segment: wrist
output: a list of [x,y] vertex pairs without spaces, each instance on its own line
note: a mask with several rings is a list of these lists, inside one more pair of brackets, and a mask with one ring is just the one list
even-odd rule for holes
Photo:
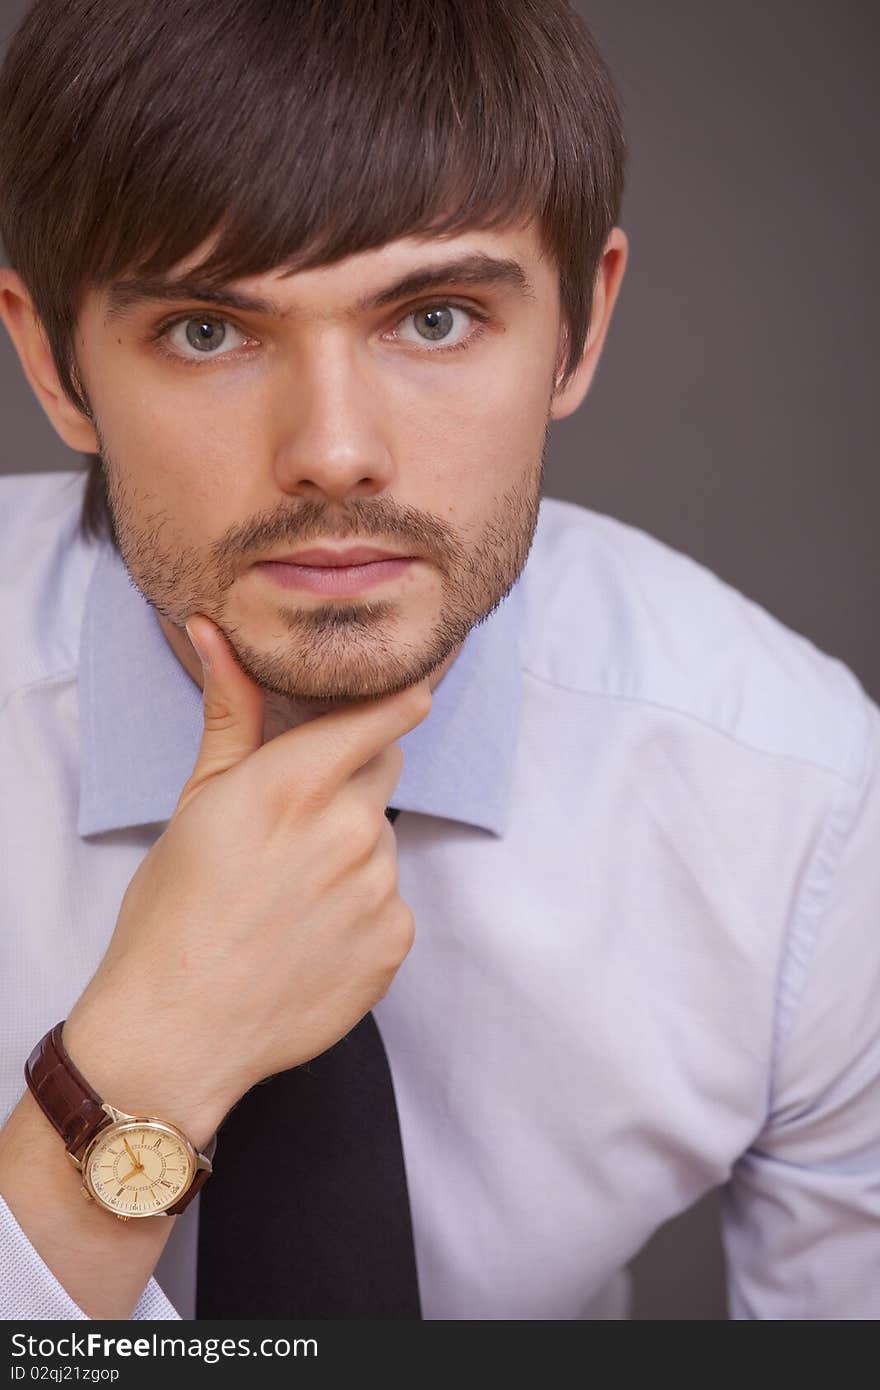
[[152,1116],[168,1122],[184,1133],[197,1150],[204,1151],[236,1099],[229,1100],[198,1074],[197,1067],[187,1068],[181,1054],[172,1063],[157,1050],[154,1038],[149,1044],[139,1045],[127,1033],[124,1014],[100,1016],[96,1010],[74,1007],[64,1024],[62,1035],[63,1045],[73,1063],[103,1100],[121,1111],[140,1116]]

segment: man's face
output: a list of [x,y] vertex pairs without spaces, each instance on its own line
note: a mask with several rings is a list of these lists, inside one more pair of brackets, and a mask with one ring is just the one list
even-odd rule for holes
[[[562,344],[556,267],[543,257],[535,229],[526,227],[445,238],[407,238],[328,266],[288,276],[275,272],[236,282],[235,291],[273,303],[273,313],[228,308],[199,297],[138,302],[113,315],[108,289],[87,295],[78,321],[77,359],[96,422],[122,558],[134,582],[157,611],[168,641],[191,671],[192,652],[181,626],[191,614],[204,613],[224,631],[247,675],[273,694],[312,708],[383,696],[420,681],[453,658],[470,629],[497,606],[524,567],[537,522],[549,410]],[[394,575],[345,595],[285,587],[255,563],[324,542],[335,548],[364,544],[415,558]],[[494,281],[451,271],[427,288],[404,290],[382,303],[367,303],[407,276],[478,256],[519,265],[528,284],[525,289],[509,269]],[[177,280],[203,256],[199,254],[172,272]]]

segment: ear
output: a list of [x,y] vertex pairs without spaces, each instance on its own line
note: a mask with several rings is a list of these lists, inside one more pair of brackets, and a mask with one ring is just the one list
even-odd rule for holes
[[55,430],[69,447],[79,452],[99,453],[96,430],[63,391],[43,329],[24,281],[14,270],[0,267],[0,314],[16,349],[25,375],[37,399]]
[[[550,411],[550,419],[561,419],[573,413],[582,403],[594,376],[625,270],[628,254],[628,239],[622,228],[614,227],[608,237],[594,282],[590,324],[583,354],[575,371],[567,385],[554,393]],[[561,335],[560,352],[563,346],[563,335]]]

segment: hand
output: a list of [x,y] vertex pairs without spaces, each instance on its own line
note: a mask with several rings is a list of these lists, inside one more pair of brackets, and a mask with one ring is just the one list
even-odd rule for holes
[[[345,1035],[383,997],[414,939],[414,916],[399,896],[396,836],[384,813],[400,777],[403,755],[395,740],[425,719],[433,703],[428,681],[391,696],[336,709],[264,742],[264,693],[241,669],[224,636],[203,614],[190,625],[211,656],[204,682],[204,730],[199,754],[170,821],[129,882],[107,953],[65,1022],[64,1043],[93,1086],[123,1109],[161,1115],[182,1127],[197,1144],[206,1143],[230,1108],[256,1082],[319,1055]],[[131,1045],[124,1067],[114,1068],[111,1042],[122,1026]]]
[[123,1177],[118,1180],[122,1185],[137,1172],[142,1170],[142,1165],[137,1165],[137,1167],[133,1168],[130,1172]]
[[123,1134],[123,1142],[131,1160],[137,1167],[142,1167],[140,1160],[135,1156],[125,1136]]

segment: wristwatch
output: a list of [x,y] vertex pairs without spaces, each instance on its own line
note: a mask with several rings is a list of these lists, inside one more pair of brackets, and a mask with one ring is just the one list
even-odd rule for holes
[[50,1029],[31,1052],[24,1069],[26,1082],[33,1096],[64,1141],[67,1154],[81,1174],[83,1195],[122,1220],[155,1216],[173,1216],[182,1212],[211,1175],[216,1135],[201,1153],[178,1127],[158,1117],[130,1114],[101,1099],[72,1061],[62,1041],[63,1020]]

